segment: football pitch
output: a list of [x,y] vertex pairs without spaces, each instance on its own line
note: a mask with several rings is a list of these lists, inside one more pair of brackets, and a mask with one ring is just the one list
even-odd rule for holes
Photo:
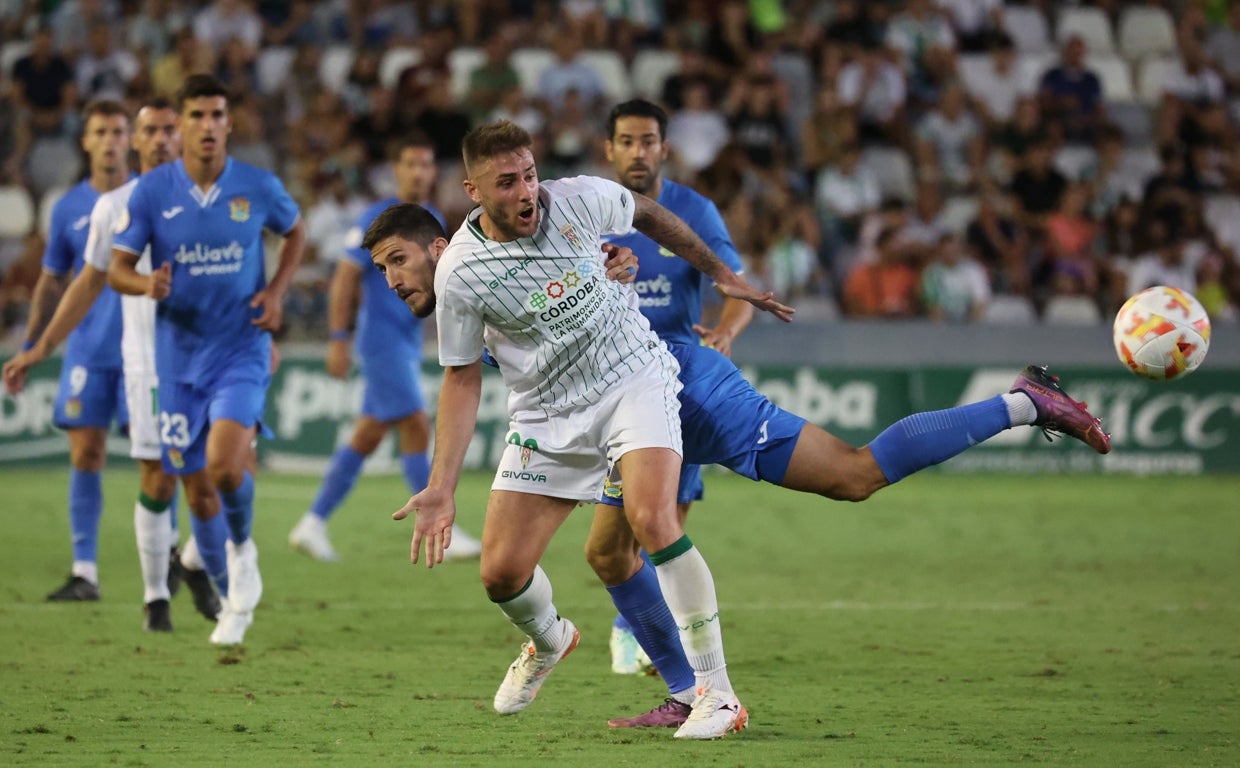
[[[870,766],[929,765],[1236,766],[1240,752],[1240,478],[986,477],[932,474],[913,477],[859,505],[829,502],[722,474],[712,476],[688,527],[716,577],[731,677],[752,718],[749,730],[718,743],[675,743],[669,731],[609,731],[607,718],[644,711],[660,703],[666,690],[658,678],[615,676],[609,669],[610,602],[581,556],[590,513],[582,509],[563,528],[543,560],[559,607],[583,632],[580,648],[554,671],[534,705],[518,716],[498,717],[490,700],[522,640],[484,596],[474,562],[446,564],[431,571],[408,564],[409,524],[388,517],[408,497],[399,478],[365,476],[331,525],[341,563],[321,564],[289,550],[285,537],[317,489],[316,477],[261,475],[255,527],[266,591],[243,649],[220,650],[206,643],[210,628],[183,593],[173,601],[173,635],[144,634],[132,518],[137,475],[120,459],[106,473],[99,604],[49,605],[42,598],[65,578],[69,562],[65,470],[0,470],[4,532],[0,545],[0,764],[40,766],[341,765]],[[458,497],[459,520],[478,533],[490,474],[467,474]]]

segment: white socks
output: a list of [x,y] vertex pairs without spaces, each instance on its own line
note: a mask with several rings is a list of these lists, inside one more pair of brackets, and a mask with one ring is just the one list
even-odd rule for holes
[[134,509],[134,527],[144,587],[144,604],[160,599],[170,599],[167,583],[172,538],[171,517],[168,509],[158,512],[151,511],[138,500]]
[[694,546],[687,551],[655,567],[659,583],[669,609],[677,625],[689,664],[694,670],[697,687],[729,692],[733,690],[726,669],[716,594],[711,573],[704,559]]
[[561,621],[552,600],[552,589],[548,578],[540,566],[536,566],[531,582],[518,595],[497,604],[512,624],[530,638],[537,652],[558,651],[564,644],[565,622]]
[[1022,392],[1006,393],[1001,396],[1007,408],[1011,426],[1032,425],[1036,419],[1036,409],[1031,398]]

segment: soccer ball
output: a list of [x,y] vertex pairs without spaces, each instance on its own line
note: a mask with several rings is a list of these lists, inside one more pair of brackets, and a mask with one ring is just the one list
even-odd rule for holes
[[1155,380],[1167,380],[1188,375],[1200,366],[1208,350],[1211,330],[1209,318],[1202,304],[1191,294],[1173,287],[1155,286],[1142,291],[1129,298],[1120,309],[1113,324],[1113,342],[1119,359],[1139,376]]

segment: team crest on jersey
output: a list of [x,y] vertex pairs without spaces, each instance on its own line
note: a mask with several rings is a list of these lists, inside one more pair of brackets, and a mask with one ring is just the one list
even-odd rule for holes
[[562,234],[572,247],[578,249],[584,249],[584,245],[573,224],[570,223],[563,226],[560,230]]
[[534,451],[538,450],[538,442],[532,438],[523,440],[518,432],[512,431],[507,436],[506,443],[520,447],[520,460],[523,469],[527,467]]
[[250,214],[250,204],[247,198],[242,197],[232,198],[229,203],[230,213],[230,218],[237,222],[243,222],[248,221]]
[[176,469],[183,469],[185,465],[184,458],[182,452],[176,449],[169,449],[167,453],[170,464]]
[[81,417],[82,411],[82,404],[80,399],[76,398],[71,398],[66,402],[65,409],[65,414],[68,419],[75,420]]
[[620,476],[618,465],[613,465],[605,480],[603,492],[607,498],[616,499],[622,498],[623,494],[622,485],[622,480]]

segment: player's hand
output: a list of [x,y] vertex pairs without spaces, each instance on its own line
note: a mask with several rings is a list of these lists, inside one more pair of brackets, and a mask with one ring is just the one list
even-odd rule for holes
[[790,322],[795,313],[794,309],[774,299],[774,294],[770,291],[763,291],[750,284],[738,275],[733,274],[724,280],[716,279],[716,287],[723,295],[743,300],[748,302],[758,309],[768,312],[785,322]]
[[331,340],[329,344],[325,361],[325,367],[328,374],[337,379],[345,379],[349,371],[351,361],[350,356],[350,346],[348,340]]
[[252,324],[266,331],[273,333],[279,330],[282,324],[282,296],[277,295],[268,288],[262,290],[255,294],[250,303],[251,309],[261,307],[261,314],[256,318],[252,320]]
[[24,390],[29,370],[32,366],[43,360],[47,357],[38,351],[37,344],[34,348],[21,352],[6,362],[3,367],[2,374],[5,386],[10,395],[16,396]]
[[425,549],[427,568],[433,568],[436,563],[442,563],[444,551],[450,546],[452,530],[455,517],[455,506],[452,494],[433,487],[429,487],[414,496],[401,508],[391,515],[395,521],[403,520],[411,513],[415,515],[415,521],[410,553],[412,564],[418,564],[421,552]]
[[630,248],[617,246],[613,244],[604,244],[601,249],[607,255],[604,264],[607,279],[619,282],[623,284],[629,284],[634,283],[639,266],[639,262],[637,257]]
[[153,271],[149,277],[147,289],[145,295],[157,301],[165,298],[170,294],[172,278],[171,273],[171,262],[164,262],[158,269]]
[[732,335],[714,328],[709,328],[695,323],[692,328],[698,335],[701,339],[703,345],[714,349],[729,357],[731,353],[731,349]]

